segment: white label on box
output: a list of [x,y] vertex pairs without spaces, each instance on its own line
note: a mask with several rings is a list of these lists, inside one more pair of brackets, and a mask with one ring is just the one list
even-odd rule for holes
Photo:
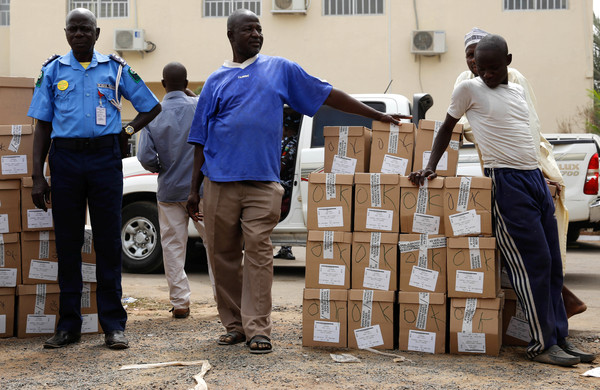
[[470,260],[471,269],[477,269],[482,267],[481,265],[480,246],[479,237],[469,237],[468,240]]
[[485,354],[486,350],[485,339],[485,333],[475,333],[457,332],[458,340],[458,351],[466,353],[480,353]]
[[[1,245],[0,243],[0,268],[4,268],[6,264],[5,263],[5,250],[3,242]],[[2,235],[1,233],[0,236]]]
[[361,326],[362,328],[371,326],[372,313],[373,297],[373,290],[364,290],[362,299],[361,318]]
[[83,320],[81,328],[81,333],[97,333],[98,331],[98,316],[97,312],[92,314],[82,314],[82,320]]
[[56,262],[46,261],[33,259],[31,262],[28,277],[31,279],[36,279],[52,281],[57,281],[58,273],[58,263]]
[[0,214],[0,233],[8,233],[9,231],[9,225],[8,214]]
[[48,241],[50,238],[50,232],[48,231],[40,231],[39,234],[39,240],[42,241]]
[[339,155],[335,155],[333,159],[333,163],[331,169],[333,174],[354,174],[356,169],[357,159],[348,157],[344,157]]
[[51,208],[46,211],[39,209],[27,209],[27,224],[28,228],[52,228],[52,212]]
[[380,208],[382,204],[381,195],[381,188],[380,181],[381,183],[381,178],[379,173],[370,173],[370,181],[371,203],[371,207]]
[[410,351],[413,351],[429,353],[435,353],[436,332],[429,332],[413,330],[409,330],[408,343],[408,347],[406,348]]
[[330,290],[328,289],[320,289],[320,318],[323,319],[330,319]]
[[390,130],[388,140],[388,148],[387,153],[396,154],[398,151],[399,130],[399,126],[393,123],[390,123]]
[[84,236],[84,242],[82,248],[82,253],[92,254],[93,237],[93,234],[91,229],[85,229]]
[[451,149],[455,151],[458,151],[460,146],[460,142],[455,140],[451,140],[449,143],[450,150]]
[[416,266],[413,266],[409,283],[410,287],[411,286],[430,291],[435,291],[436,286],[439,273],[438,271],[428,269]]
[[40,241],[38,257],[41,259],[48,259],[49,257],[49,241],[45,240],[46,241]]
[[381,173],[394,174],[406,175],[406,171],[408,166],[408,159],[387,154],[385,154],[382,164]]
[[4,314],[0,314],[0,334],[2,334],[6,333],[6,317],[8,317]]
[[320,264],[319,269],[319,279],[318,283],[322,285],[334,285],[343,286],[345,283],[345,275],[346,267],[342,265]]
[[385,210],[368,208],[366,216],[366,228],[369,229],[378,230],[391,231],[392,229],[394,214],[394,210]]
[[0,268],[0,287],[16,287],[17,272],[17,268]]
[[413,224],[412,231],[416,233],[421,233],[438,234],[439,230],[440,220],[440,216],[434,216],[426,214],[415,213],[413,217]]
[[469,200],[469,196],[471,184],[471,177],[461,177],[457,202],[456,207],[456,212],[463,212],[467,210]]
[[89,283],[83,283],[81,301],[81,308],[90,308],[91,306],[91,284]]
[[82,262],[82,278],[83,282],[97,282],[96,277],[96,266],[97,265],[88,263]]
[[430,249],[447,247],[447,242],[446,237],[438,237],[429,239],[427,246]]
[[339,131],[338,152],[337,154],[341,156],[347,156],[347,147],[348,143],[349,127],[347,126],[340,126]]
[[12,125],[11,130],[11,132],[12,138],[8,148],[10,152],[17,153],[20,146],[22,133],[22,125]]
[[358,348],[361,349],[370,348],[378,346],[383,345],[383,340],[380,327],[377,323],[377,325],[355,329],[354,332]]
[[419,307],[416,324],[417,329],[425,330],[427,322],[427,317],[429,306],[429,300],[430,296],[429,293],[419,292]]
[[418,266],[423,268],[427,268],[428,256],[428,234],[420,234],[419,248],[418,259]]
[[366,268],[364,273],[363,286],[365,288],[380,290],[388,290],[390,286],[391,271],[386,270],[371,268]]
[[426,213],[427,209],[428,199],[428,180],[425,180],[419,187],[417,198],[417,203],[415,208],[415,212],[418,213],[422,214]]
[[56,320],[56,315],[30,314],[28,314],[27,317],[26,329],[26,333],[30,334],[41,333],[54,333],[54,331]]
[[343,208],[340,206],[336,207],[323,207],[317,208],[318,227],[321,228],[339,227],[343,227]]
[[462,332],[467,333],[472,333],[472,323],[473,319],[477,306],[477,298],[467,298],[466,301],[463,317],[462,328]]
[[335,188],[336,180],[336,174],[334,173],[326,173],[326,199],[328,200],[337,198],[336,197],[336,186]]
[[480,216],[475,212],[477,211],[473,209],[465,212],[452,215],[449,216],[451,227],[455,236],[467,235],[470,234],[481,234],[481,220]]
[[36,287],[36,294],[34,310],[34,314],[39,315],[40,315],[44,314],[46,302],[46,284],[37,284]]
[[[438,162],[436,169],[436,171],[445,170],[449,169],[448,168],[448,153],[449,152],[445,151]],[[429,161],[431,153],[431,151],[424,151],[423,154],[423,167],[426,167]]]
[[381,232],[372,232],[370,236],[369,259],[369,268],[379,268],[380,251],[381,239]]
[[531,340],[531,336],[528,321],[512,316],[506,331],[506,335],[516,338],[523,341],[528,342]]
[[467,271],[461,270],[457,270],[456,275],[455,290],[463,292],[472,293],[483,294],[484,272]]
[[420,241],[400,241],[399,244],[400,253],[404,253],[418,251],[420,248]]
[[20,174],[27,174],[27,155],[6,155],[1,157],[1,170],[3,175]]
[[332,231],[324,231],[323,236],[323,258],[326,259],[333,259],[334,255],[333,242],[334,244],[334,232]]
[[315,321],[313,331],[313,341],[335,343],[339,343],[340,337],[340,322]]

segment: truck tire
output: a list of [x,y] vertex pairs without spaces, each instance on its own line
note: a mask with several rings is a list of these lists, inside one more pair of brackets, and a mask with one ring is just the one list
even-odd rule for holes
[[138,201],[125,206],[122,211],[122,225],[121,229],[122,255],[123,268],[128,271],[136,273],[151,273],[159,270],[163,266],[158,217],[158,212],[156,203],[145,201]]
[[581,228],[580,228],[576,226],[569,226],[567,234],[567,243],[573,243],[577,241],[580,235]]

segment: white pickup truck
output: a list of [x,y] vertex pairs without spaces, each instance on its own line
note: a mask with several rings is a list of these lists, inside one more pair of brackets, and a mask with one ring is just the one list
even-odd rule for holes
[[[134,156],[123,160],[124,185],[121,232],[124,268],[132,272],[152,272],[162,267],[162,251],[160,243],[156,200],[157,176],[145,170]],[[308,173],[324,168],[324,143],[323,126],[372,126],[372,120],[360,116],[344,113],[324,105],[313,118],[305,116],[301,119],[298,138],[298,153],[295,164],[294,178],[289,211],[284,215],[272,234],[273,245],[305,245],[307,233],[306,224],[308,181]],[[412,104],[405,96],[394,94],[365,94],[352,96],[368,105],[382,112],[412,116],[415,123],[425,117],[425,112],[434,104],[429,94],[414,94]],[[191,240],[199,240],[198,233],[190,222],[189,235]]]

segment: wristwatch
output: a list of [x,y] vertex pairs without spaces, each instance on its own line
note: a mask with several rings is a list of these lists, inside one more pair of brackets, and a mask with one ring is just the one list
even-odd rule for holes
[[124,127],[124,129],[125,133],[130,136],[134,134],[135,132],[134,126],[128,125]]

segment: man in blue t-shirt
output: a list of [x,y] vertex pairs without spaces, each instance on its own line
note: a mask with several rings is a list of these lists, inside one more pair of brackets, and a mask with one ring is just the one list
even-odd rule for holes
[[227,22],[227,35],[233,51],[233,61],[227,61],[207,79],[202,91],[188,140],[195,148],[192,182],[187,208],[193,219],[198,220],[199,189],[204,177],[204,215],[207,237],[206,244],[215,280],[217,306],[220,318],[227,331],[217,342],[222,345],[230,345],[246,341],[251,353],[271,353],[271,291],[273,275],[273,255],[270,235],[279,219],[283,188],[279,183],[283,111],[284,103],[303,115],[313,116],[323,104],[345,111],[389,123],[398,123],[397,119],[369,107],[329,84],[307,74],[299,65],[284,58],[259,55],[263,42],[262,30],[258,17],[250,11],[241,9],[232,13]]

